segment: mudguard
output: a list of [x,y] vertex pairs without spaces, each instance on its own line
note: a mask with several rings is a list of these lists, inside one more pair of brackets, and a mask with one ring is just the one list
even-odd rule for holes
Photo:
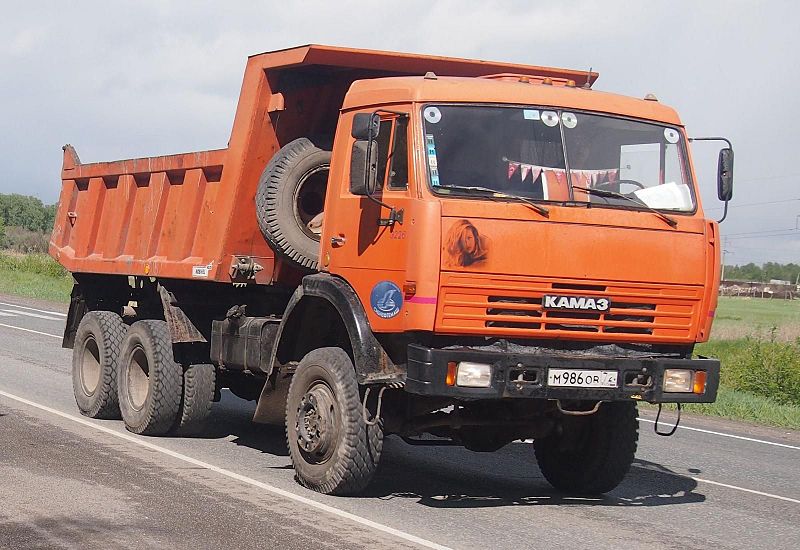
[[351,345],[358,382],[362,384],[393,382],[403,380],[405,371],[395,366],[373,333],[362,304],[355,292],[345,280],[326,273],[318,273],[305,277],[290,299],[280,324],[270,359],[272,368],[274,368],[278,350],[283,336],[283,330],[292,315],[293,310],[307,296],[321,298],[329,302],[337,311],[347,331]]

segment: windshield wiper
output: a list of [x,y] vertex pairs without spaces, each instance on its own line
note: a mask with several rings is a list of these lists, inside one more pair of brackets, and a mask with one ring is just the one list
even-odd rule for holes
[[493,196],[499,198],[506,198],[519,201],[525,204],[544,217],[549,217],[549,210],[546,208],[520,196],[506,193],[485,187],[475,186],[447,185],[440,185],[437,187],[442,188],[471,191],[478,191],[491,194]]
[[626,195],[614,191],[576,186],[572,185],[574,189],[582,190],[591,195],[609,198],[616,198],[635,203],[637,205],[642,207],[648,211],[653,213],[672,227],[677,227],[678,223],[677,221],[656,209],[649,206],[638,197]]

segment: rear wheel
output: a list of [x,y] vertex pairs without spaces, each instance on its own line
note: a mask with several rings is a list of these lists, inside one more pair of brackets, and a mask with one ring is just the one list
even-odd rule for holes
[[534,451],[540,470],[549,483],[557,489],[568,492],[588,495],[601,494],[612,490],[621,482],[629,470],[635,456],[638,438],[638,425],[636,404],[632,402],[604,402],[596,413],[588,416],[564,418],[561,430],[556,430],[548,437],[534,440]]
[[215,393],[216,379],[216,372],[213,364],[192,364],[185,368],[183,375],[183,396],[180,415],[176,427],[177,434],[185,436],[196,435],[204,429],[206,420],[210,412]]
[[172,429],[178,419],[181,408],[183,377],[183,368],[173,360],[171,340],[166,322],[158,320],[142,320],[133,324],[130,328],[121,349],[119,361],[119,380],[118,389],[120,409],[127,429],[137,434],[154,435],[163,435]]
[[77,405],[82,414],[91,418],[106,419],[118,419],[120,415],[117,394],[117,361],[121,345],[127,333],[127,327],[118,314],[108,311],[94,311],[86,314],[82,319],[77,330],[73,347],[72,370],[73,389]]
[[307,488],[326,494],[348,495],[360,492],[369,484],[377,468],[382,447],[383,435],[380,424],[370,426],[365,422],[353,364],[346,352],[339,348],[321,348],[308,353],[299,364],[289,386],[286,414],[287,442],[298,481]]

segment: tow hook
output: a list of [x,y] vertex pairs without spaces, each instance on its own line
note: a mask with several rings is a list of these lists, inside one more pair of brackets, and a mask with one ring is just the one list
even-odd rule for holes
[[657,435],[662,436],[668,437],[673,435],[676,431],[680,423],[682,406],[681,403],[677,403],[677,418],[674,425],[671,426],[671,430],[667,431],[659,431],[659,421],[662,410],[662,405],[660,402],[658,405],[658,410],[654,425],[654,431]]
[[389,389],[402,387],[403,383],[390,383],[381,386],[378,395],[376,412],[374,417],[370,420],[370,412],[367,405],[369,396],[372,388],[373,387],[367,386],[365,390],[362,405],[362,412],[365,423],[369,426],[373,426],[379,423],[382,405],[382,400],[385,390]]
[[589,410],[577,410],[565,409],[563,408],[560,400],[556,400],[556,406],[558,411],[562,414],[570,416],[586,416],[594,414],[598,411],[603,401],[597,401],[593,408]]

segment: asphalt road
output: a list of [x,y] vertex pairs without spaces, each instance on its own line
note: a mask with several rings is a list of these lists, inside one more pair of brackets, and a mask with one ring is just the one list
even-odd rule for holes
[[70,376],[71,352],[60,347],[66,307],[0,295],[0,548],[215,548],[379,548],[383,547],[474,548],[800,548],[800,433],[754,427],[738,423],[689,417],[671,439],[652,434],[652,414],[643,411],[638,459],[624,483],[605,498],[589,499],[556,493],[541,477],[529,444],[516,442],[493,454],[478,454],[459,448],[410,446],[395,438],[388,438],[377,479],[366,495],[358,498],[328,497],[305,490],[295,483],[282,431],[250,423],[254,405],[227,394],[213,408],[211,424],[201,438],[144,438],[127,433],[121,421],[93,421],[80,416],[73,401]]

